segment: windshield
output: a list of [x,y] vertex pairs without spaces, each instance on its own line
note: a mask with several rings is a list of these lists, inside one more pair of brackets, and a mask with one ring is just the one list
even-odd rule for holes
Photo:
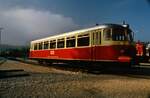
[[129,28],[127,31],[127,36],[129,41],[133,42],[134,38],[134,32],[132,32]]
[[106,28],[108,29],[104,29],[104,39],[107,40],[120,41],[133,41],[132,34],[131,35],[131,30],[128,30],[124,28]]
[[113,29],[112,32],[112,40],[117,41],[124,41],[128,40],[128,37],[127,37],[124,29],[120,29],[116,28],[117,29]]

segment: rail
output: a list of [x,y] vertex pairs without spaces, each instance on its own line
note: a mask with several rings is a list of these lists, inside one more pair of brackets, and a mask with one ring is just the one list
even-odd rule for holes
[[0,65],[2,65],[5,61],[6,63],[6,59],[2,57],[0,57]]

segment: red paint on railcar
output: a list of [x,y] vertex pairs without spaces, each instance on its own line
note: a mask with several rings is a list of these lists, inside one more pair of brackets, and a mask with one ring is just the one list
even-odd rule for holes
[[[62,49],[46,50],[38,50],[30,51],[30,58],[37,58],[50,59],[54,59],[58,60],[56,59],[69,60],[80,60],[97,61],[105,61],[122,62],[131,62],[131,58],[132,59],[134,54],[134,50],[133,47],[132,47],[128,45],[125,46],[121,45],[114,45],[112,46],[98,46],[92,47],[74,48]],[[125,57],[127,58],[124,58]]]

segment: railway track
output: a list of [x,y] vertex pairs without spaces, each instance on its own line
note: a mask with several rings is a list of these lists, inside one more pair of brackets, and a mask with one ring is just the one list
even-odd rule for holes
[[[2,98],[8,98],[12,97],[15,98],[22,97],[26,98],[30,97],[49,98],[59,98],[60,96],[63,98],[70,98],[74,97],[79,98],[102,98],[100,97],[106,98],[110,98],[114,97],[121,98],[149,98],[150,84],[150,68],[142,67],[139,69],[141,67],[136,67],[133,69],[123,69],[125,70],[115,69],[112,70],[108,69],[107,70],[100,72],[102,71],[95,72],[97,71],[93,69],[89,70],[92,72],[86,71],[88,69],[81,70],[80,67],[72,67],[71,64],[67,64],[70,66],[68,66],[64,64],[54,64],[50,66],[51,65],[42,64],[40,65],[35,62],[35,64],[28,64],[31,63],[26,61],[26,62],[18,60],[15,61],[11,60],[7,60],[7,62],[3,63],[0,67],[0,73],[3,73],[3,78],[1,75],[0,80],[0,94]],[[33,70],[37,72],[37,70],[41,70],[44,69],[42,73],[34,73],[29,71]],[[50,70],[54,68],[60,70],[59,73],[55,70]],[[50,69],[49,74],[47,70],[47,69]],[[73,74],[75,72],[80,72],[82,73],[77,73]],[[27,75],[22,74],[25,72]],[[65,74],[68,72],[69,70],[69,74]],[[64,73],[61,72],[62,69]]]
[[[15,77],[28,76],[29,74],[22,69],[1,69],[0,67],[0,79],[6,78]],[[4,64],[6,61],[7,63],[7,59],[4,58],[0,58],[0,66]]]
[[22,69],[17,69],[13,70],[0,70],[0,79],[9,78],[16,77],[29,76],[29,74]]
[[4,58],[0,57],[0,65],[6,62],[7,60]]
[[74,64],[58,63],[54,63],[50,65],[48,64],[39,64],[38,62],[30,60],[17,59],[13,59],[15,60],[23,63],[31,64],[35,65],[48,67],[50,68],[54,68],[60,70],[66,71],[77,72],[92,74],[118,74],[122,75],[125,74],[138,75],[142,75],[149,76],[150,74],[150,63],[141,63],[140,66],[138,65],[131,68],[125,67],[121,68],[123,67],[118,67],[112,68],[114,67],[104,68],[99,68],[95,66],[96,67],[91,66],[93,67],[86,66],[82,64],[80,65]]

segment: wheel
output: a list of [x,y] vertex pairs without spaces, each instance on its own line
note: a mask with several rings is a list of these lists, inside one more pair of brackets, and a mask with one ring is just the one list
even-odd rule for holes
[[43,64],[45,62],[42,60],[38,60],[39,65],[40,64]]

